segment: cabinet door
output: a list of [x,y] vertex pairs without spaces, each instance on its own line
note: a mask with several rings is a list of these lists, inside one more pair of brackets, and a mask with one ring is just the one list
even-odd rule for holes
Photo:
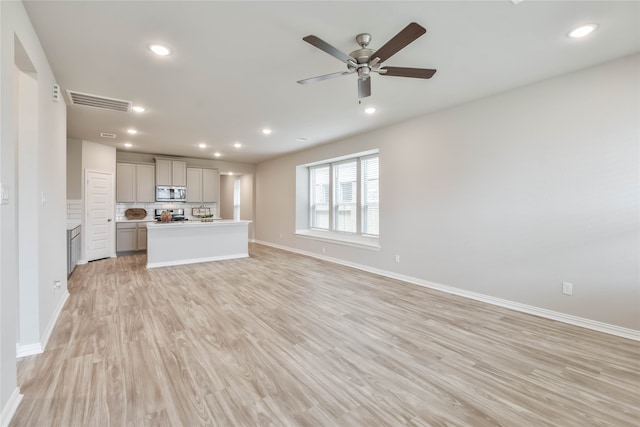
[[212,169],[202,169],[202,198],[204,203],[218,203],[219,185],[219,174],[218,170]]
[[116,202],[136,202],[136,187],[135,183],[136,179],[136,171],[135,166],[137,165],[126,163],[117,163],[116,168]]
[[137,249],[140,250],[146,250],[147,248],[147,232],[146,225],[142,224],[138,226],[137,233]]
[[187,168],[186,171],[187,180],[186,178],[187,192],[187,202],[198,203],[202,203],[202,174],[203,170],[199,168]]
[[152,165],[144,165],[140,164],[136,166],[136,175],[137,192],[136,202],[148,202],[150,203],[155,202],[155,167]]
[[125,229],[117,229],[116,238],[116,252],[128,251],[132,251],[137,249],[137,228],[127,228]]
[[186,162],[180,161],[172,161],[172,184],[170,185],[177,186],[187,186],[186,177],[187,168],[186,166]]
[[162,185],[169,186],[173,185],[172,182],[172,161],[164,159],[156,159],[156,164],[155,168],[156,172],[156,185]]

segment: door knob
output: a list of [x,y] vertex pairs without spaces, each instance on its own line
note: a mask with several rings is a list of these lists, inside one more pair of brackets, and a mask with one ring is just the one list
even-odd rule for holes
[[110,222],[113,220],[110,218],[106,220],[109,222]]

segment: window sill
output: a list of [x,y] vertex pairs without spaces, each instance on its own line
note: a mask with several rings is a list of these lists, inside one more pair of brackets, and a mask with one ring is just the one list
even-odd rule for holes
[[350,235],[326,231],[307,229],[295,231],[295,236],[310,239],[324,241],[331,243],[347,246],[377,251],[381,249],[378,238],[358,235]]

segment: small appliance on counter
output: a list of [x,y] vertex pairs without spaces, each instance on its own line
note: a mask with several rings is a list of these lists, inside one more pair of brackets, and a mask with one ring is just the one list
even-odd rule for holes
[[171,217],[170,221],[174,222],[181,221],[189,221],[185,218],[184,209],[154,209],[154,217],[157,221],[162,222],[162,217],[163,213],[167,212]]
[[186,202],[186,187],[168,186],[156,186],[156,201],[161,202]]

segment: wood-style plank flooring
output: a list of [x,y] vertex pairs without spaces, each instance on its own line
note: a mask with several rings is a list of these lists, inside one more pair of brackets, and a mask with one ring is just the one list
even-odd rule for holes
[[18,383],[24,396],[10,426],[368,426],[640,426],[640,343],[504,309],[265,246],[250,245],[251,258],[146,270],[144,254],[79,265],[69,281],[70,295],[44,353],[19,361]]

